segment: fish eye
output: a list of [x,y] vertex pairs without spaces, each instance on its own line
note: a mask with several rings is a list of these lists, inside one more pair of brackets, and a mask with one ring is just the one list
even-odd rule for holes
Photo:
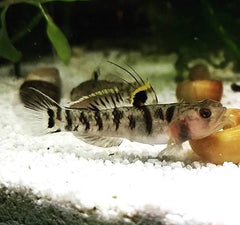
[[201,117],[204,118],[209,118],[211,115],[212,114],[210,109],[206,108],[201,108],[199,111]]

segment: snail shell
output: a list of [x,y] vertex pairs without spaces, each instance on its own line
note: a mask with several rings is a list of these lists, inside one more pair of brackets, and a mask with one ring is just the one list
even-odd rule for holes
[[197,64],[195,65],[191,68],[189,70],[189,79],[192,80],[203,80],[210,79],[210,74],[209,70],[207,66],[203,64]]
[[221,164],[225,162],[232,162],[237,164],[240,163],[240,109],[228,109],[226,113],[227,119],[226,124],[223,130],[209,136],[205,138],[198,140],[193,140],[189,141],[190,144],[194,152],[198,154],[202,159],[215,164]]
[[[53,67],[42,67],[36,69],[32,72],[27,75],[25,82],[21,85],[20,90],[31,87],[35,88],[47,95],[54,100],[59,103],[61,98],[61,80],[58,69],[57,69]],[[20,98],[24,104],[25,100],[23,96],[22,96],[20,91]]]
[[178,100],[183,100],[187,102],[191,102],[200,101],[206,99],[210,99],[218,101],[220,101],[222,97],[223,91],[223,87],[222,82],[214,80],[195,80],[193,81],[184,81],[180,83],[177,85],[176,94]]

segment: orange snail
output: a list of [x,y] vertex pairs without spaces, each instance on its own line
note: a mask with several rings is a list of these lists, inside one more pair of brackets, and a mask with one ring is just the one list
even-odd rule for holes
[[[216,133],[202,139],[189,141],[190,145],[195,153],[197,153],[202,159],[212,163],[219,164],[226,162],[240,163],[240,109],[228,109],[226,113],[226,123],[223,129]],[[222,96],[223,90],[222,81],[211,80],[209,79],[210,75],[208,70],[206,66],[202,65],[197,65],[190,69],[189,76],[190,80],[184,81],[178,84],[176,91],[177,99],[182,100],[189,102],[199,101],[207,98],[215,100],[220,101]]]
[[221,164],[224,162],[232,162],[237,164],[240,163],[240,109],[228,109],[226,113],[226,124],[222,130],[205,138],[199,140],[189,141],[190,144],[194,152],[195,152],[203,159],[209,162],[217,164]]

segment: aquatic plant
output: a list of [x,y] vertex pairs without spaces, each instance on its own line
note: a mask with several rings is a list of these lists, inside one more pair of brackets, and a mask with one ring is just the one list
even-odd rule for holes
[[[0,12],[1,13],[0,17],[1,21],[0,34],[0,57],[8,60],[14,63],[16,63],[20,61],[22,57],[22,53],[14,47],[13,43],[27,34],[29,29],[33,28],[38,24],[42,17],[44,17],[46,24],[46,33],[60,59],[65,63],[68,63],[71,55],[71,48],[66,37],[60,29],[54,22],[50,15],[47,12],[43,5],[44,3],[56,1],[69,2],[84,1],[82,0],[3,0],[0,4],[0,8],[4,8]],[[29,4],[39,9],[39,13],[30,20],[27,25],[25,29],[23,29],[12,39],[9,37],[7,29],[6,20],[6,14],[9,7],[14,4],[19,4],[24,3]]]
[[[200,0],[200,10],[201,14],[200,18],[206,22],[201,22],[200,25],[205,24],[205,27],[201,26],[199,30],[203,29],[199,34],[200,38],[196,37],[196,44],[188,43],[179,47],[178,54],[178,59],[176,62],[175,67],[177,71],[176,81],[180,82],[180,81],[184,80],[183,72],[187,67],[187,63],[195,58],[201,57],[205,59],[216,68],[225,68],[231,60],[235,65],[236,68],[239,64],[240,54],[239,43],[239,39],[236,33],[234,38],[234,33],[229,26],[231,25],[232,19],[226,19],[229,12],[224,14],[223,11],[227,9],[224,8],[218,9],[215,2],[215,4],[208,0]],[[211,58],[209,53],[209,49],[211,49],[212,53],[217,53],[217,50],[222,49],[224,52],[224,60],[221,61],[221,63],[215,63]],[[215,46],[215,43],[218,43],[216,49],[215,49],[211,46]],[[192,45],[192,49],[188,46]],[[236,24],[240,23],[238,21]],[[223,19],[221,20],[221,16]],[[225,20],[225,24],[223,23]]]

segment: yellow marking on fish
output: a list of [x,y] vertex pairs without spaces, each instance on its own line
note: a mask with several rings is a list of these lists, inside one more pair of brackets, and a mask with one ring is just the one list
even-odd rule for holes
[[132,105],[133,103],[133,101],[136,94],[141,91],[145,91],[151,88],[151,86],[149,82],[146,83],[142,86],[139,87],[131,93],[131,96],[130,101]]

